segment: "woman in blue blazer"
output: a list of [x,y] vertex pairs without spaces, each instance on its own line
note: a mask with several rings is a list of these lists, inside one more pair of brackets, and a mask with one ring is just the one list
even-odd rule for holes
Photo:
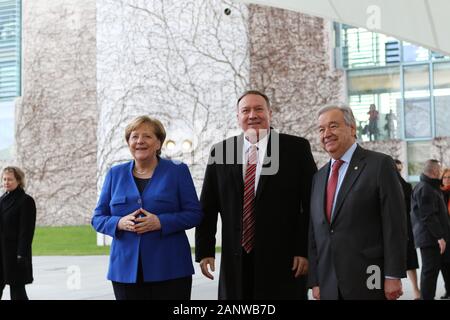
[[175,299],[186,300],[190,299],[193,269],[190,246],[185,231],[198,225],[203,217],[198,199],[189,170],[185,164],[164,159],[159,156],[166,136],[165,130],[160,121],[143,115],[130,122],[125,131],[125,137],[134,160],[112,167],[107,174],[92,220],[92,224],[96,231],[113,237],[108,275],[108,279],[112,281],[115,296],[117,300],[138,299]]

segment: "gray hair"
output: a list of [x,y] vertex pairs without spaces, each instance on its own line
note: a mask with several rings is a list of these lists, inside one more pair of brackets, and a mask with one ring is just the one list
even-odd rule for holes
[[331,110],[340,110],[343,114],[346,125],[356,127],[356,122],[351,108],[347,106],[332,105],[328,105],[321,108],[318,112],[317,118],[318,116],[319,118],[322,114],[327,112]]
[[434,159],[430,159],[426,161],[423,169],[423,173],[428,176],[434,176],[439,174],[440,167],[440,163],[438,160]]

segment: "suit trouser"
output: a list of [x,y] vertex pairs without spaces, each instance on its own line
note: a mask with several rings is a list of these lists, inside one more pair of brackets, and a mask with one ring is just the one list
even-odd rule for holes
[[[10,294],[11,300],[28,300],[28,297],[25,288],[25,284],[21,285],[10,285]],[[5,289],[5,284],[1,284],[0,287],[0,299],[2,298],[4,287]]]
[[424,300],[433,300],[436,293],[436,289],[437,281],[440,269],[441,262],[441,258],[439,246],[435,246],[420,248],[421,252],[422,264],[420,283],[421,297]]
[[244,249],[242,249],[242,300],[255,300],[254,293],[254,249],[250,253],[246,253]]
[[444,281],[444,282],[446,293],[448,296],[450,293],[450,262],[446,261],[443,259],[441,267],[441,271]]

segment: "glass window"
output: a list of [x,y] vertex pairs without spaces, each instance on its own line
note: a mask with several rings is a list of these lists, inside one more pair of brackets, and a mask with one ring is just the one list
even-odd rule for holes
[[424,48],[417,45],[406,42],[403,42],[403,61],[406,62],[425,61],[429,60],[429,50]]
[[12,158],[12,151],[14,143],[14,104],[11,100],[10,102],[0,102],[0,159],[5,160]]
[[[416,142],[408,142],[407,145],[408,167],[408,176],[414,176],[418,177],[422,173],[423,167],[426,161],[429,160],[431,152],[431,141],[418,141]],[[418,179],[413,179],[416,180]]]
[[446,59],[450,59],[450,56],[447,56],[443,54],[438,52],[433,51],[432,50],[431,55],[432,60],[439,60]]
[[11,100],[15,97],[20,96],[20,65],[21,61],[20,54],[20,45],[21,41],[20,36],[20,0],[0,0],[0,101],[7,101]]
[[346,68],[355,68],[371,66],[384,66],[390,63],[396,63],[400,62],[400,48],[399,41],[395,39],[382,34],[371,32],[363,28],[357,28],[346,25],[342,25],[341,30],[341,43],[343,59],[343,66]]
[[407,138],[428,138],[432,136],[431,123],[431,107],[430,100],[429,77],[429,66],[428,65],[408,66],[404,66],[404,94],[405,136]]
[[358,138],[363,141],[391,139],[407,139],[408,170],[411,181],[418,181],[425,162],[430,156],[433,137],[450,137],[450,56],[380,34],[376,34],[364,29],[349,26],[341,25],[338,42],[341,47],[342,63],[347,75],[348,100],[356,118]]
[[357,126],[357,134],[359,139],[363,141],[393,139],[400,138],[402,129],[401,120],[401,102],[400,79],[399,67],[393,67],[391,68],[385,68],[365,70],[354,70],[348,71],[348,82],[349,104],[355,115]]
[[449,123],[450,117],[450,63],[436,63],[433,67],[433,76],[434,86],[433,95],[435,107],[436,131],[436,136],[450,136],[450,127]]

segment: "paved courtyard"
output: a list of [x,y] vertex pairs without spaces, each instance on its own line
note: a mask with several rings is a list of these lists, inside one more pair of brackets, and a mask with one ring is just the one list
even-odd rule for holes
[[[33,258],[34,274],[35,280],[33,284],[27,286],[27,290],[29,298],[35,300],[113,300],[114,298],[111,283],[106,280],[106,276],[108,264],[108,256],[40,256]],[[197,300],[217,300],[217,272],[213,281],[206,278],[201,274],[197,263],[194,263],[196,273],[193,278],[192,299]],[[407,300],[412,298],[412,292],[409,280],[403,278],[404,294],[401,299]],[[440,297],[444,292],[443,281],[440,274],[436,297]],[[7,285],[2,299],[9,299],[9,287]],[[220,262],[220,254],[217,258],[216,271]]]

